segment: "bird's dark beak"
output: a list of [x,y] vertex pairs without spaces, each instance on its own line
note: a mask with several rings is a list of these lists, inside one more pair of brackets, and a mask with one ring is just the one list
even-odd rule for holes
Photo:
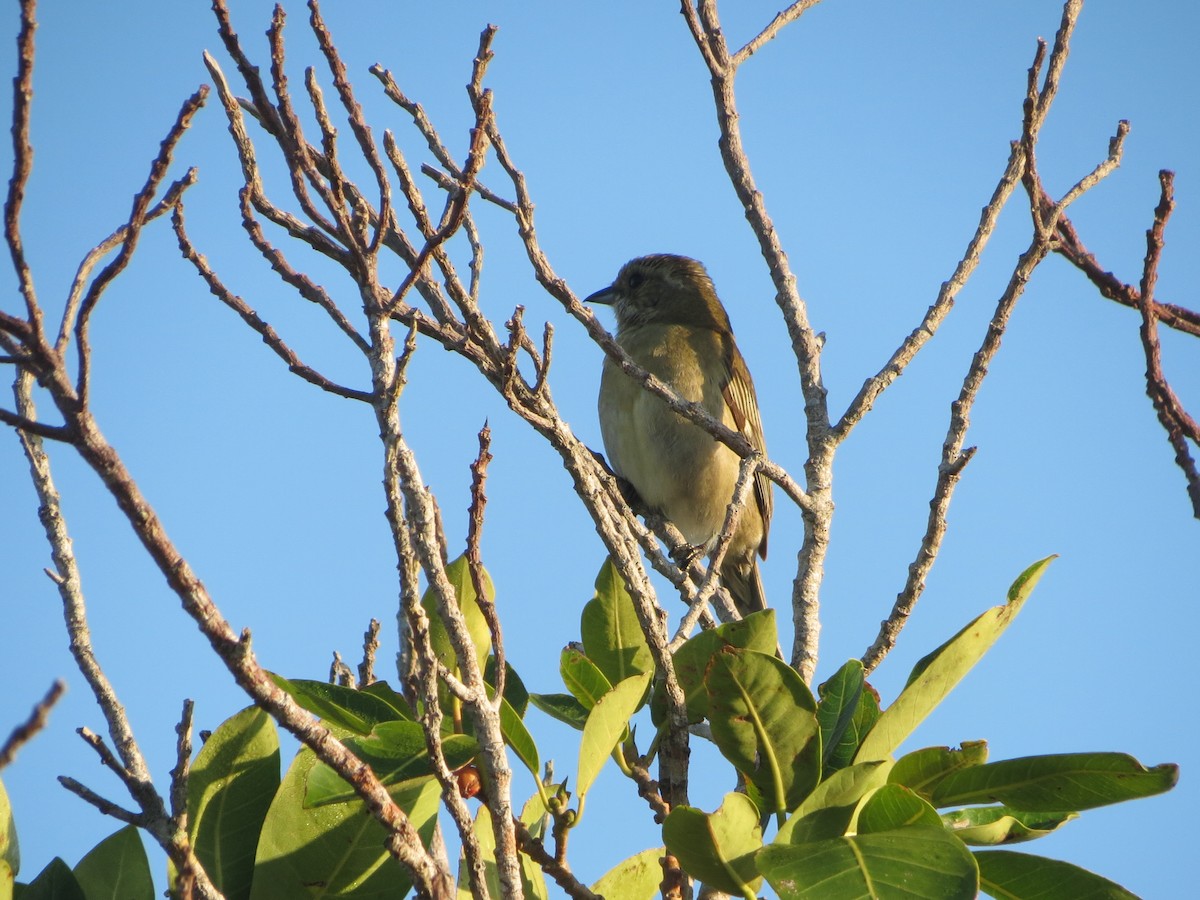
[[594,293],[584,298],[584,302],[589,304],[612,305],[617,301],[617,293],[613,285],[609,286]]

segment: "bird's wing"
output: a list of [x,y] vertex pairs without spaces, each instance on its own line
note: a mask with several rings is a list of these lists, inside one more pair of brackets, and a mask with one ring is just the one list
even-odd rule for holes
[[[760,451],[765,455],[766,449],[760,413],[751,376],[745,362],[732,338],[728,334],[725,349],[726,378],[722,388],[722,394],[734,420],[736,428]],[[766,559],[768,529],[773,507],[773,500],[770,481],[760,470],[756,475],[754,488],[755,498],[764,525],[762,541],[758,549],[759,555]]]

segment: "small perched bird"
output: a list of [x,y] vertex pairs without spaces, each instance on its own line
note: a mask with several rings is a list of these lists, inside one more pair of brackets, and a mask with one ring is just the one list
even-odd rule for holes
[[[637,364],[672,387],[684,399],[702,404],[714,417],[745,436],[756,449],[766,452],[758,405],[750,373],[736,345],[727,314],[702,263],[686,257],[662,254],[632,259],[621,270],[612,285],[587,297],[585,302],[612,305],[617,319],[616,340]],[[645,504],[674,523],[689,542],[711,552],[733,495],[741,461],[737,454],[693,422],[671,411],[663,401],[624,373],[611,358],[605,358],[598,400],[599,419],[608,461],[617,475],[633,486]],[[721,579],[742,616],[766,607],[756,554],[765,558],[772,505],[771,482],[759,472],[722,564]]]

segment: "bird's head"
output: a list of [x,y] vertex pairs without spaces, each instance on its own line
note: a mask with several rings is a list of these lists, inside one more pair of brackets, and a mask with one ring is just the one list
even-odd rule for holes
[[667,324],[690,325],[726,333],[731,330],[728,317],[717,296],[711,280],[702,264],[692,258],[666,254],[637,257],[624,265],[611,285],[587,297],[586,302],[613,306],[619,330],[646,324]]

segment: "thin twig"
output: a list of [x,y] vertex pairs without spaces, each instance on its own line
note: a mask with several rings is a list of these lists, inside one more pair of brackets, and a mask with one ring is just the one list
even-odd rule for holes
[[13,729],[9,736],[0,747],[0,771],[12,762],[21,748],[46,727],[51,710],[66,690],[66,682],[56,679],[43,697],[34,707],[25,721]]
[[1173,186],[1174,177],[1172,171],[1160,171],[1161,194],[1159,203],[1155,210],[1153,224],[1147,232],[1147,248],[1140,287],[1141,339],[1146,359],[1146,392],[1175,452],[1176,462],[1184,474],[1195,518],[1200,518],[1200,474],[1188,446],[1188,441],[1200,444],[1200,426],[1187,412],[1169,384],[1163,371],[1153,300],[1159,263],[1164,245],[1165,228],[1174,207]]

